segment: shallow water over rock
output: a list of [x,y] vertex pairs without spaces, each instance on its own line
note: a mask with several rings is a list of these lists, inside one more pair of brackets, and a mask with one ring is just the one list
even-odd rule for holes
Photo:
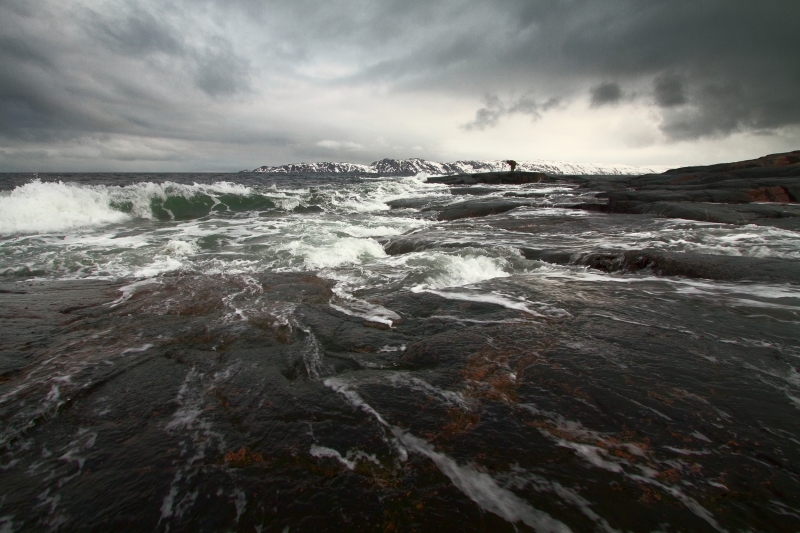
[[[215,205],[225,193],[245,207],[160,219],[155,211],[128,210],[123,219],[78,226],[69,205],[51,222],[62,229],[6,233],[0,240],[0,412],[3,452],[0,464],[0,527],[12,531],[190,530],[289,531],[343,530],[422,531],[793,531],[800,527],[800,443],[798,358],[800,354],[800,245],[795,231],[773,227],[723,224],[572,209],[595,196],[571,183],[500,184],[479,196],[494,202],[520,195],[528,205],[485,216],[437,221],[438,214],[465,199],[422,179],[264,177],[230,177],[227,185],[172,175],[173,186],[133,180],[85,185],[70,181],[77,207],[101,208],[121,199],[146,207],[151,196],[203,193]],[[19,192],[44,202],[49,181]],[[248,208],[243,199],[263,197]]]

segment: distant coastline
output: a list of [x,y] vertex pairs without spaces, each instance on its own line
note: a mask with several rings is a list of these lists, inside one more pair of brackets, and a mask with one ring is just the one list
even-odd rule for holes
[[[325,162],[290,164],[278,166],[262,166],[252,170],[244,170],[240,172],[279,173],[331,173],[354,174],[374,174],[406,176],[424,173],[431,175],[440,175],[508,171],[508,165],[503,160],[467,160],[445,163],[430,161],[417,158],[408,159],[384,159],[374,162],[369,165],[343,162]],[[520,160],[517,165],[518,171],[543,172],[550,175],[638,175],[664,172],[670,168],[666,166],[638,166],[618,164],[593,164],[540,160]]]

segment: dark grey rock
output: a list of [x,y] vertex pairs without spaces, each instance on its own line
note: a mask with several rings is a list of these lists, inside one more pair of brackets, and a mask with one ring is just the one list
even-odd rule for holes
[[649,250],[627,251],[620,254],[589,254],[580,258],[577,263],[609,272],[619,271],[634,272],[648,269],[659,275],[710,279],[722,281],[739,281],[744,280],[764,282],[779,282],[800,283],[800,262],[776,258],[761,258],[688,253],[665,252]]
[[293,212],[298,213],[321,213],[325,210],[319,206],[315,205],[309,205],[307,206],[298,206],[293,209]]
[[701,278],[722,281],[750,281],[780,283],[800,283],[800,262],[786,259],[731,256],[691,253],[669,252],[653,250],[635,250],[599,253],[575,253],[525,248],[519,249],[525,258],[563,265],[580,265],[608,272],[632,273],[647,270],[659,276],[677,276],[691,278]]
[[385,252],[389,255],[399,255],[431,249],[459,249],[471,247],[481,248],[482,244],[478,242],[444,242],[434,239],[426,238],[422,236],[411,235],[409,236],[401,236],[389,238],[379,239],[384,248]]
[[800,210],[796,204],[800,199],[800,150],[783,154],[774,154],[753,160],[700,167],[687,167],[668,171],[662,174],[650,174],[626,179],[600,188],[598,180],[585,180],[581,187],[594,187],[600,191],[597,198],[607,198],[607,204],[603,206],[585,203],[572,207],[589,210],[618,213],[647,214],[692,220],[734,224],[752,224],[767,225],[793,230],[800,230]]
[[786,229],[800,229],[800,205],[764,204],[725,204],[690,202],[637,202],[625,201],[611,203],[607,208],[610,212],[648,214],[666,217],[700,221],[742,225],[747,224],[769,225]]
[[449,191],[454,195],[484,195],[499,191],[500,190],[495,188],[481,187],[454,187]]
[[479,217],[506,212],[521,206],[526,206],[531,204],[528,202],[501,200],[472,200],[450,205],[438,215],[438,220],[454,220],[464,218]]

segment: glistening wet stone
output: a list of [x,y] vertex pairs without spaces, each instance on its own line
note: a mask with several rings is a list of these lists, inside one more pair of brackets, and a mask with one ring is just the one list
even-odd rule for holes
[[[770,225],[734,224],[611,211],[602,191],[627,191],[631,177],[566,176],[524,184],[498,184],[468,203],[444,184],[427,184],[414,177],[261,175],[104,177],[44,181],[17,193],[38,194],[41,202],[60,187],[111,222],[73,227],[85,212],[57,212],[52,218],[30,217],[30,229],[0,235],[0,437],[0,529],[16,531],[340,531],[794,531],[800,527],[798,388],[796,365],[800,344],[799,243],[796,231]],[[155,198],[201,194],[243,209],[212,210],[182,220],[140,208]],[[748,202],[723,207],[750,210],[761,218],[795,204]],[[722,191],[711,185],[728,181],[706,176],[687,191]],[[494,203],[517,206],[501,212],[469,210]],[[448,207],[474,216],[436,220]],[[296,206],[319,206],[323,211],[295,212]],[[682,208],[721,204],[680,201]],[[31,229],[45,220],[59,230]]]

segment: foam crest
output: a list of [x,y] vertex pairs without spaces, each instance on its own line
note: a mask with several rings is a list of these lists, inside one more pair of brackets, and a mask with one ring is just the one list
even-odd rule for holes
[[169,254],[178,256],[189,255],[197,252],[197,245],[195,244],[177,239],[168,241],[164,247],[164,251]]
[[110,205],[111,197],[106,187],[94,187],[58,182],[43,182],[35,180],[0,196],[0,234],[64,232],[79,228],[98,226],[123,222],[130,219],[129,215],[114,209]]
[[180,260],[170,256],[156,256],[152,263],[134,271],[133,276],[139,278],[151,278],[163,273],[180,270],[184,267],[184,263]]
[[192,477],[191,472],[197,468],[197,463],[202,461],[210,450],[220,450],[225,448],[225,440],[223,435],[213,429],[212,422],[206,417],[205,401],[212,389],[229,380],[235,368],[232,366],[223,371],[217,372],[210,376],[198,371],[194,367],[189,371],[174,400],[178,407],[164,429],[169,434],[182,436],[179,443],[181,462],[176,465],[175,472],[169,491],[162,501],[160,523],[163,519],[168,521],[174,517],[181,517],[194,504],[197,494],[186,489],[187,483]]
[[432,269],[438,273],[428,277],[423,283],[411,289],[416,292],[427,289],[438,289],[468,285],[496,278],[511,276],[504,268],[507,263],[505,259],[482,256],[463,256],[439,254],[432,254]]
[[434,186],[425,184],[421,180],[412,177],[400,178],[379,178],[367,181],[354,187],[347,187],[333,192],[326,202],[332,207],[345,211],[362,213],[388,210],[389,206],[385,203],[395,199],[417,196],[423,190],[426,195],[438,190],[443,193],[448,189],[439,185]]
[[381,245],[373,239],[363,239],[348,237],[335,240],[331,243],[317,245],[303,241],[294,241],[278,248],[287,251],[294,256],[303,258],[304,267],[313,270],[336,267],[345,264],[355,264],[375,258],[386,257],[386,253]]
[[225,182],[187,185],[169,182],[159,183],[144,182],[121,187],[57,182],[46,182],[36,179],[9,192],[0,194],[0,234],[66,232],[80,228],[94,227],[124,222],[134,219],[149,220],[153,219],[194,218],[206,215],[213,210],[255,210],[274,207],[275,203],[246,186]]
[[[407,230],[403,227],[394,227],[383,225],[371,227],[357,226],[349,226],[343,229],[343,231],[354,237],[366,237],[379,236],[400,235]],[[405,225],[410,226],[410,223]]]
[[800,259],[800,246],[794,231],[767,226],[744,225],[735,227],[725,224],[664,220],[651,231],[629,232],[623,235],[614,237],[617,246],[621,243],[630,249],[654,248],[668,251],[769,258]]

